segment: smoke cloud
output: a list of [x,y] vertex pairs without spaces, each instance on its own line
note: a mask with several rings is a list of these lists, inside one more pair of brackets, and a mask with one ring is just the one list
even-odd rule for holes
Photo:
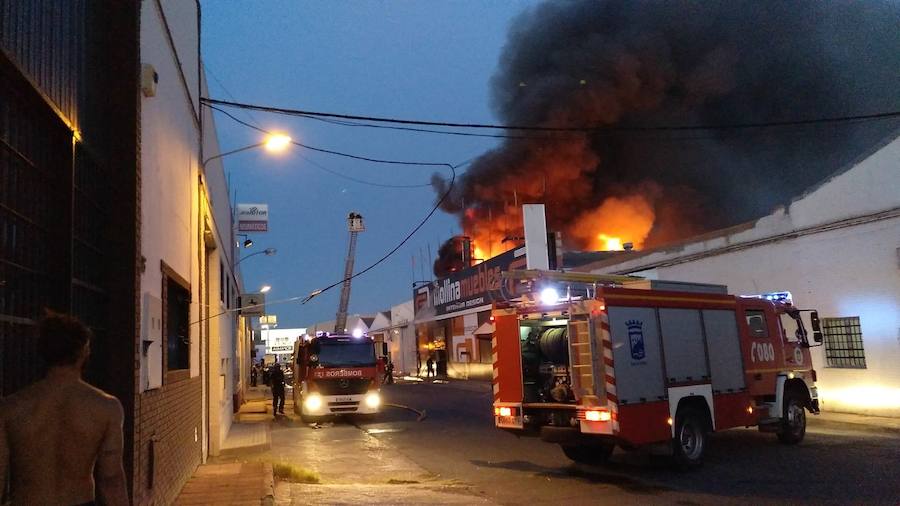
[[[506,125],[609,126],[610,130],[582,133],[509,132],[529,139],[506,139],[498,147],[475,160],[442,208],[458,216],[465,232],[473,237],[482,254],[497,254],[512,244],[501,239],[521,235],[521,203],[545,202],[550,229],[562,231],[567,247],[579,249],[615,249],[605,238],[634,242],[636,247],[652,247],[764,215],[857,158],[900,126],[896,119],[806,126],[690,131],[633,130],[634,127],[758,123],[878,113],[900,109],[900,7],[893,2],[750,1],[551,1],[523,13],[513,22],[491,87],[496,116]],[[431,182],[438,193],[445,191],[447,181],[436,175]]]

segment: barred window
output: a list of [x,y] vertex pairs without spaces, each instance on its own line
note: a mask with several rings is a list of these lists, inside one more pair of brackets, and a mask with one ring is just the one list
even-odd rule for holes
[[866,368],[865,356],[859,317],[842,317],[838,318],[825,318],[821,319],[824,339],[827,367],[846,368]]

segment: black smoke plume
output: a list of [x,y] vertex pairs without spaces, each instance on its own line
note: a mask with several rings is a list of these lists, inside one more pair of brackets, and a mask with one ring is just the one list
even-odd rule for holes
[[[608,131],[546,134],[512,131],[529,139],[507,139],[473,163],[442,208],[458,216],[465,232],[482,245],[516,233],[521,223],[516,207],[524,202],[545,202],[550,229],[562,230],[568,247],[590,248],[595,234],[607,224],[631,218],[618,216],[636,194],[652,209],[652,224],[642,242],[644,247],[661,245],[699,233],[757,218],[795,197],[866,152],[900,126],[896,119],[760,128],[677,131],[639,130],[660,125],[719,125],[774,122],[870,114],[900,110],[900,7],[896,2],[750,1],[552,1],[521,14],[512,24],[492,85],[492,100],[496,115],[506,125],[611,127]],[[439,193],[445,189],[446,181],[435,175],[432,182]]]

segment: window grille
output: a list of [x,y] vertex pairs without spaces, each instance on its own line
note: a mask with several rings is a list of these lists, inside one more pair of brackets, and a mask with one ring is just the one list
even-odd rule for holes
[[866,368],[865,356],[859,317],[842,317],[838,318],[825,318],[821,319],[825,345],[826,363],[828,367],[843,368]]

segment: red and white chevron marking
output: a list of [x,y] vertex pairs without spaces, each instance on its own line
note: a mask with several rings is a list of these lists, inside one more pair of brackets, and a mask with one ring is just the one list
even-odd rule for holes
[[498,360],[497,349],[497,338],[492,335],[491,343],[493,373],[492,383],[493,395],[495,401],[499,400],[500,395],[499,382]]
[[617,395],[612,343],[611,338],[608,314],[605,311],[599,314],[600,328],[600,334],[602,346],[603,357],[603,361],[605,365],[605,389],[612,421],[613,431],[618,431],[619,427],[617,407],[618,402]]

